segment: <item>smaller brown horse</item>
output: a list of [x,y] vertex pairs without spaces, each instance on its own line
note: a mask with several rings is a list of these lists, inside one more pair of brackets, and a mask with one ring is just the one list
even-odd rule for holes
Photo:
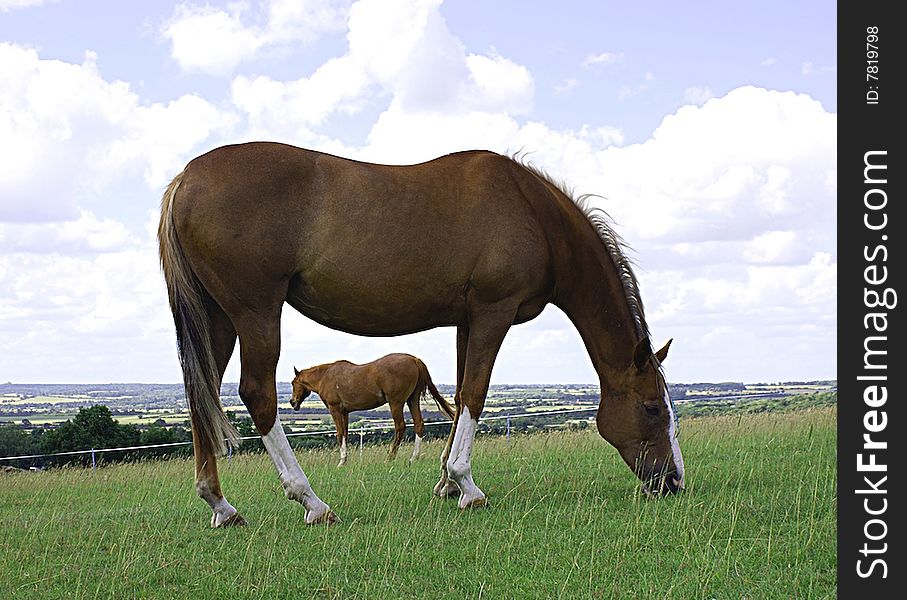
[[420,408],[420,402],[427,389],[440,409],[454,422],[455,410],[437,390],[424,363],[418,358],[408,354],[393,353],[363,365],[357,365],[345,360],[316,366],[300,371],[294,367],[295,377],[292,383],[291,404],[296,411],[313,390],[318,394],[330,412],[334,422],[341,456],[338,466],[345,464],[347,458],[348,414],[353,411],[373,409],[387,403],[394,421],[395,435],[388,457],[394,459],[406,428],[402,406],[408,405],[412,416],[415,433],[415,447],[410,462],[419,457],[424,429],[424,423]]

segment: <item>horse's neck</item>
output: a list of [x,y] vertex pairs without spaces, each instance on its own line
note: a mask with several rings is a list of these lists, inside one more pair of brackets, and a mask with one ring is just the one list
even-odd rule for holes
[[307,386],[317,392],[323,384],[325,375],[328,369],[329,365],[320,365],[306,370],[304,373],[304,380]]
[[613,374],[626,368],[631,362],[634,349],[639,337],[638,327],[629,306],[624,286],[613,262],[605,250],[601,248],[589,253],[578,253],[577,264],[569,266],[569,282],[558,295],[557,304],[574,324],[583,340],[595,369],[604,387],[613,378]]

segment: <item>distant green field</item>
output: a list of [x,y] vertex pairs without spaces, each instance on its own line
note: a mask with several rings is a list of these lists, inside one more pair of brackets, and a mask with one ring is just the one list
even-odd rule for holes
[[242,454],[220,464],[226,497],[249,519],[249,527],[222,531],[208,529],[209,509],[193,493],[191,461],[177,460],[110,466],[93,471],[71,468],[40,473],[0,473],[0,589],[4,598],[616,598],[759,598],[834,598],[836,578],[835,407],[790,412],[695,418],[683,422],[681,442],[688,471],[687,493],[655,501],[639,495],[637,483],[616,452],[592,431],[517,435],[509,443],[501,437],[479,437],[473,461],[476,479],[490,497],[490,508],[461,514],[454,502],[431,497],[441,444],[427,443],[427,458],[409,466],[406,446],[395,463],[384,462],[385,446],[366,447],[363,458],[354,451],[346,468],[337,469],[335,451],[299,452],[300,460],[319,494],[332,505],[344,521],[332,527],[303,525],[301,507],[286,500],[267,456]]

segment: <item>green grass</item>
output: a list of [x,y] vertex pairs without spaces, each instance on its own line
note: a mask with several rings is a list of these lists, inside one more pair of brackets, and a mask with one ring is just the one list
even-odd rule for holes
[[834,407],[785,413],[699,418],[683,422],[681,442],[688,471],[686,494],[659,500],[646,499],[615,451],[592,431],[547,433],[503,438],[479,437],[473,461],[476,480],[489,496],[490,508],[461,514],[455,504],[429,495],[437,477],[440,443],[426,444],[427,458],[408,466],[406,445],[395,463],[384,463],[385,446],[367,447],[362,460],[354,449],[346,469],[337,469],[335,451],[299,452],[300,461],[319,493],[344,520],[333,527],[303,525],[301,507],[284,499],[271,463],[265,455],[242,455],[220,465],[226,495],[251,523],[246,529],[210,530],[208,507],[193,494],[191,461],[181,460],[110,466],[98,470],[64,469],[39,473],[0,473],[0,589],[4,598],[645,598],[834,598],[836,577],[835,411]]

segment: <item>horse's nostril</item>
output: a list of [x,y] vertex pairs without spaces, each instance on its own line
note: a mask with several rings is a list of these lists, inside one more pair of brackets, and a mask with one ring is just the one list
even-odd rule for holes
[[678,478],[676,472],[672,472],[667,474],[664,484],[665,488],[668,493],[677,493],[683,490],[683,482],[682,478]]

